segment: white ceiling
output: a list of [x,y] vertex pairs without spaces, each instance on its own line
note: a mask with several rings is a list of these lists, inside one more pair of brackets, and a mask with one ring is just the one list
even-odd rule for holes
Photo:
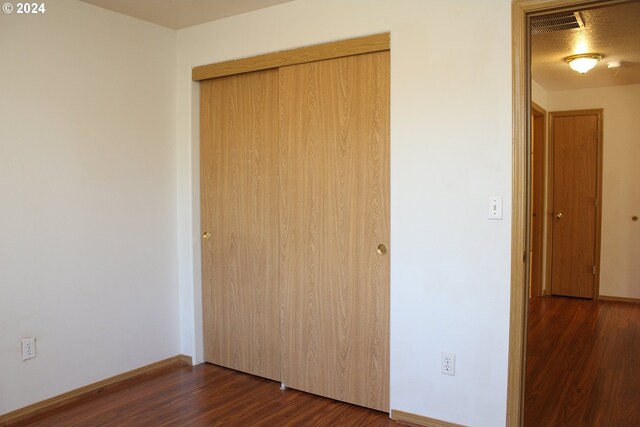
[[[634,1],[629,3],[613,6],[581,11],[580,14],[584,23],[584,28],[545,33],[531,36],[531,46],[532,78],[547,90],[576,89],[640,83],[640,1]],[[570,69],[563,59],[575,53],[603,53],[603,58],[594,69],[585,74],[580,74]],[[617,70],[606,68],[609,61],[622,61],[622,66]],[[579,52],[579,43],[586,45],[586,52]]]
[[130,16],[171,28],[176,30],[251,11],[289,2],[294,0],[81,0],[81,1]]

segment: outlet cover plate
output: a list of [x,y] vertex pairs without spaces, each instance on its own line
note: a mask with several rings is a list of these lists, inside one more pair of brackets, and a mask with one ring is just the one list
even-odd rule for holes
[[444,374],[454,376],[455,374],[455,353],[443,352],[441,360],[441,373]]
[[31,359],[36,357],[35,337],[28,337],[22,339],[22,361],[26,360]]

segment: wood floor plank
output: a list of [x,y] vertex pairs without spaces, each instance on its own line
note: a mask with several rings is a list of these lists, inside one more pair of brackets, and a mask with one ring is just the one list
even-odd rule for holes
[[524,427],[565,426],[620,426],[640,426],[640,357],[640,304],[609,302],[557,297],[533,298],[529,307],[524,416]]
[[181,367],[132,383],[128,388],[100,394],[76,404],[59,408],[13,425],[28,426],[183,426],[329,426],[399,426],[396,421],[389,419],[388,414],[290,389],[281,391],[277,382],[209,364],[203,364],[193,367]]

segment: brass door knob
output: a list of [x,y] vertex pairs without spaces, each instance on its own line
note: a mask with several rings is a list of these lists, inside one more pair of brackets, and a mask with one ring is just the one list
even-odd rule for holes
[[377,250],[378,254],[383,255],[385,255],[388,251],[388,247],[384,244],[379,244],[377,248]]
[[563,216],[564,215],[560,212],[559,212],[555,215],[557,219],[561,219]]
[[203,234],[203,239],[205,240],[209,240],[211,236],[210,232],[206,231]]

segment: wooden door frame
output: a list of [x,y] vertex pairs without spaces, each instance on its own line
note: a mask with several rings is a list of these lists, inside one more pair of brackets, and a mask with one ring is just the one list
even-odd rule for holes
[[[542,202],[540,209],[539,215],[541,215],[540,224],[538,231],[538,238],[539,246],[532,251],[535,255],[537,249],[538,256],[537,275],[538,279],[537,283],[532,283],[532,296],[543,296],[543,281],[544,275],[543,262],[546,258],[546,250],[544,239],[545,234],[544,231],[547,218],[545,207],[545,193],[547,189],[546,179],[547,163],[547,140],[545,137],[547,130],[547,111],[532,101],[531,104],[531,112],[533,116],[539,117],[542,121],[542,132],[539,140],[535,135],[539,133],[534,133],[537,143],[533,144],[532,151],[535,163],[536,156],[535,153],[536,147],[539,147],[538,160],[541,166],[539,172],[541,178],[542,186],[532,186],[531,206],[533,209],[533,200],[539,197]],[[531,172],[531,182],[535,181],[536,171],[532,165]],[[536,268],[531,261],[530,268]],[[533,227],[531,231],[532,235],[531,244],[533,241]],[[531,125],[533,126],[536,118]]]
[[513,0],[512,5],[512,112],[513,130],[512,153],[512,223],[510,308],[507,395],[506,426],[522,426],[524,399],[524,376],[525,372],[528,274],[528,261],[526,255],[529,246],[527,230],[529,226],[528,201],[530,190],[528,183],[529,165],[530,110],[531,98],[529,17],[564,11],[571,11],[599,6],[625,3],[629,0]]
[[554,225],[553,216],[554,208],[553,204],[554,186],[554,176],[553,170],[555,138],[554,136],[555,122],[556,117],[580,116],[589,115],[597,115],[598,121],[597,159],[596,170],[596,197],[598,201],[596,209],[595,230],[595,259],[596,271],[593,288],[593,299],[597,300],[599,296],[601,240],[602,196],[603,147],[603,109],[589,109],[585,110],[570,110],[549,112],[548,141],[549,152],[548,157],[548,197],[547,201],[548,211],[547,220],[549,225],[547,229],[546,261],[548,267],[546,273],[546,283],[548,284],[550,293],[552,290],[552,268],[551,270],[553,251],[553,229]]

